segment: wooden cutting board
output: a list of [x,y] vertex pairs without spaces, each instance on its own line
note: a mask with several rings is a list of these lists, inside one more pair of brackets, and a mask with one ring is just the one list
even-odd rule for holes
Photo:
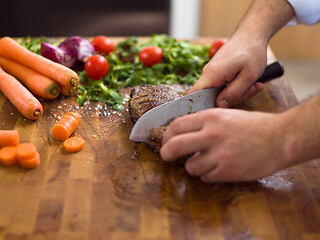
[[[41,166],[32,170],[24,170],[18,166],[8,167],[0,166],[0,239],[75,239],[79,240],[104,239],[146,239],[150,240],[167,239],[320,239],[320,161],[316,160],[278,172],[272,176],[251,183],[219,184],[206,184],[187,174],[183,167],[163,162],[158,154],[153,153],[141,143],[131,142],[128,137],[132,126],[127,109],[119,113],[99,103],[91,103],[82,107],[78,107],[74,98],[60,97],[53,101],[41,100],[44,108],[44,115],[37,121],[26,120],[0,92],[0,129],[15,129],[19,131],[21,142],[33,142],[41,153]],[[239,107],[243,109],[270,112],[282,112],[296,105],[297,101],[286,79],[282,77],[265,84],[265,90]],[[50,132],[53,125],[67,111],[78,111],[82,117],[82,122],[74,135],[85,138],[85,147],[80,153],[68,153],[63,150],[62,142],[53,139]],[[274,55],[269,50],[269,62],[275,61]],[[200,39],[198,43],[206,43],[209,39]],[[129,93],[129,89],[123,91]]]

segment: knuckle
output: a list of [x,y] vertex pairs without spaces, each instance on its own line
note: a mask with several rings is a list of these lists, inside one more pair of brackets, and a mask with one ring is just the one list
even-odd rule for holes
[[207,74],[208,71],[211,71],[209,70],[210,68],[210,63],[208,63],[203,67],[202,72],[202,74]]
[[176,138],[172,138],[172,140],[171,138],[167,144],[166,143],[166,147],[165,151],[171,156],[175,156],[179,155],[180,151],[179,152],[180,148],[180,145]]
[[230,163],[228,160],[229,155],[228,152],[224,151],[226,152],[221,152],[217,153],[215,157],[219,163],[215,170],[215,175],[217,179],[222,180],[227,178],[228,179],[230,175],[230,173],[232,168],[229,163]]
[[248,68],[244,74],[245,79],[247,79],[247,81],[252,82],[258,77],[258,75],[255,69],[249,68]]
[[242,90],[238,88],[230,88],[227,94],[225,94],[225,98],[229,100],[230,104],[231,103],[237,102],[238,99],[241,99],[244,93],[245,92],[240,91]]
[[262,69],[260,72],[259,67],[256,63],[252,63],[245,67],[245,68],[243,72],[244,78],[248,82],[252,84],[258,79],[263,72]]
[[202,70],[202,74],[205,75],[212,75],[212,72],[217,72],[215,71],[219,70],[219,63],[215,61],[212,60],[204,66]]
[[216,141],[217,139],[221,139],[221,135],[219,131],[214,131],[206,129],[202,130],[204,131],[204,137],[205,141],[210,142]]
[[[224,135],[226,132],[226,130],[216,126],[221,125],[220,122],[219,124],[220,119],[211,124],[204,127],[203,126],[202,133],[202,137],[207,141],[212,141],[218,139],[222,140]],[[214,127],[212,127],[212,125],[217,125]]]
[[200,114],[199,115],[200,120],[204,122],[209,122],[217,120],[220,118],[220,114],[218,114],[222,111],[219,109],[216,109],[212,110],[204,111]]
[[203,176],[201,176],[201,180],[206,183],[210,183],[214,181],[209,177],[205,175]]
[[216,172],[219,177],[222,178],[222,177],[227,178],[229,177],[230,169],[227,165],[228,164],[220,164],[218,168],[217,167],[217,172]]
[[217,169],[217,177],[218,175],[220,180],[225,182],[228,181],[234,181],[234,180],[243,178],[244,174],[243,169],[237,162],[238,162],[236,158],[232,157],[227,151],[222,154],[220,154],[219,158],[221,161],[221,163]]
[[215,178],[220,182],[231,182],[234,176],[235,175],[230,174],[230,173],[229,169],[223,166],[219,166],[215,171]]
[[221,181],[221,178],[224,177],[225,177],[225,171],[222,170],[224,169],[220,166],[216,168],[215,171],[215,177]]
[[217,63],[214,61],[212,60],[204,66],[202,70],[202,73],[205,74],[209,73],[210,74],[213,70],[217,69]]
[[211,183],[218,182],[219,180],[218,176],[215,173],[214,171],[214,173],[210,172],[210,174],[207,174],[200,177],[201,180],[206,183]]
[[193,176],[197,176],[198,174],[197,168],[194,163],[193,165],[192,162],[188,161],[187,161],[185,165],[185,168],[188,173]]
[[175,120],[171,122],[169,126],[171,130],[172,133],[175,134],[179,133],[181,130],[183,126],[183,118],[179,117],[181,118],[176,118]]

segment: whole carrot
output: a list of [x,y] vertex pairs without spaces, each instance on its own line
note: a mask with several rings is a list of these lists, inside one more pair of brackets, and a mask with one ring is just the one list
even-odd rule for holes
[[59,86],[60,88],[60,94],[64,96],[70,96],[74,94],[75,92],[75,87],[65,86],[60,84]]
[[56,98],[59,94],[60,90],[59,85],[53,80],[39,73],[32,69],[14,61],[4,57],[0,57],[0,66],[8,73],[14,76],[20,80],[30,91],[36,95],[45,99],[52,99]]
[[43,110],[41,103],[24,87],[21,83],[12,76],[8,74],[0,67],[0,89],[3,93],[19,111],[24,116],[29,119],[35,120],[39,118],[42,114]]
[[0,55],[11,59],[24,65],[29,67],[50,78],[58,82],[63,85],[68,86],[76,86],[79,82],[79,78],[77,73],[61,64],[52,61],[42,56],[32,52],[27,49],[21,45],[13,39],[7,36],[0,39]]
[[52,136],[58,140],[64,141],[65,140],[76,130],[80,122],[80,116],[78,113],[74,112],[71,112],[67,113],[56,123],[52,129]]
[[19,144],[19,134],[17,130],[0,130],[0,148],[4,147],[5,146],[18,146]]

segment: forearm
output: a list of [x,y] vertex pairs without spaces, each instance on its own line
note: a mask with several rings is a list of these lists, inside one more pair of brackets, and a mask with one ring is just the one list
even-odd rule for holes
[[282,126],[283,130],[283,134],[287,135],[286,140],[283,146],[287,156],[287,166],[298,164],[312,159],[320,157],[320,93],[318,95],[308,100],[293,108],[286,112],[282,113],[283,124]]
[[254,38],[252,40],[257,40],[264,41],[265,44],[267,44],[273,35],[280,29],[285,25],[294,17],[294,13],[293,9],[289,3],[285,0],[254,0],[244,17],[240,22],[236,30],[234,35],[244,34],[248,37]]

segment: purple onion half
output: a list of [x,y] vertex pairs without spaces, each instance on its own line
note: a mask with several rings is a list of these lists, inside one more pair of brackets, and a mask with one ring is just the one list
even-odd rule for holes
[[67,38],[67,39],[60,43],[59,48],[65,50],[72,52],[74,52],[73,53],[79,61],[83,61],[84,62],[87,58],[91,57],[93,52],[95,51],[93,47],[90,42],[86,39],[79,36],[74,36]]
[[49,43],[43,42],[41,44],[41,55],[53,61],[57,62],[70,68],[74,68],[80,62],[85,62],[87,58],[91,57],[94,50],[94,48],[88,40],[78,36],[74,36],[68,38],[62,42],[61,42],[59,46],[57,47]]
[[78,60],[74,54],[74,53],[65,49],[61,49],[51,44],[44,42],[42,42],[41,45],[41,55],[53,61],[61,64],[66,66],[70,68],[73,68],[78,62]]

